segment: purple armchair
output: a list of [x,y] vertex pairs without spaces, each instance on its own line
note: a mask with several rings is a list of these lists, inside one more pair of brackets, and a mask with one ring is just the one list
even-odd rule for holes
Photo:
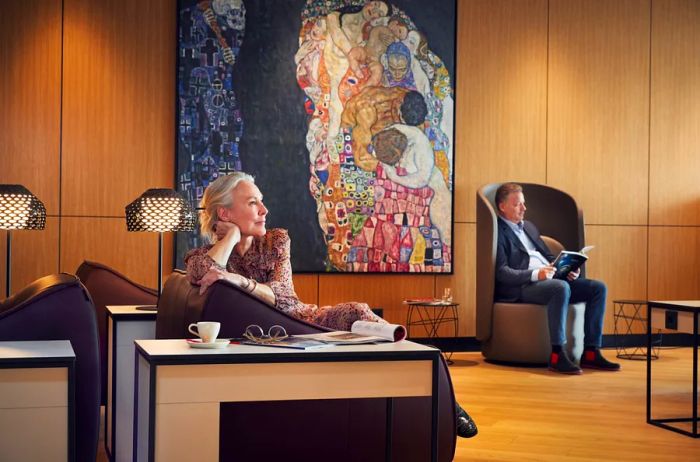
[[[190,284],[184,273],[176,270],[167,280],[159,300],[156,327],[156,339],[191,337],[186,328],[191,323],[201,321],[221,321],[220,337],[240,337],[248,325],[257,324],[265,328],[275,324],[283,326],[290,335],[322,332],[328,329],[293,318],[225,281],[217,281],[202,295],[198,295],[199,287]],[[386,408],[385,400],[349,400],[347,406],[338,408],[337,403],[321,402],[307,402],[303,404],[304,412],[300,414],[292,404],[286,407],[292,415],[287,417],[297,423],[290,427],[305,428],[299,420],[309,416],[332,412],[336,412],[335,422],[347,422],[349,414],[353,417],[350,427],[357,427],[357,421],[362,423],[355,433],[349,430],[349,439],[360,438],[358,446],[382,445],[374,451],[379,453],[384,447],[383,439],[373,437],[383,431],[384,421],[380,417]],[[398,398],[394,400],[393,440],[392,459],[404,462],[429,460],[429,446],[421,443],[430,439],[429,402],[416,398]],[[441,364],[439,382],[440,393],[439,428],[439,462],[453,461],[456,442],[455,398],[448,370],[443,360]],[[293,452],[298,454],[310,450],[302,445],[309,444],[301,434],[298,442],[288,435],[284,439],[284,444],[268,444],[269,451],[280,450],[280,457]],[[314,441],[326,441],[337,437],[337,433],[346,431],[333,424],[321,429],[313,435]],[[245,425],[255,431],[268,427],[288,432],[296,429],[271,423],[266,418],[260,417],[261,422]],[[276,404],[272,404],[267,408],[259,406],[248,419],[276,412],[269,409]],[[244,454],[236,453],[245,461]],[[286,421],[284,415],[279,422]]]
[[[78,278],[72,275],[61,273],[40,278],[0,304],[0,341],[69,340],[76,355],[75,372],[75,433],[76,461],[94,461],[96,457],[100,416],[98,334],[94,308],[90,296]],[[39,432],[40,422],[35,430]]]
[[155,305],[158,299],[156,290],[139,285],[115,270],[105,265],[90,261],[83,261],[76,271],[76,275],[87,289],[91,296],[95,307],[99,338],[101,386],[101,404],[105,406],[107,398],[107,318],[106,305]]

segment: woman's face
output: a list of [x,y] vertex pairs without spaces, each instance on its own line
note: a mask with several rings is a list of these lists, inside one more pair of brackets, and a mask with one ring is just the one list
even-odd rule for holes
[[241,181],[231,192],[233,201],[233,205],[227,209],[222,208],[219,213],[220,217],[223,221],[233,222],[239,227],[242,236],[247,236],[260,237],[266,235],[266,217],[268,210],[264,205],[262,199],[262,194],[256,185],[247,181]]

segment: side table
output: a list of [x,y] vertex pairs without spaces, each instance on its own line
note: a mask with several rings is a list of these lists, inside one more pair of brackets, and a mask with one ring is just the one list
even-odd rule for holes
[[[640,335],[647,332],[647,320],[644,313],[643,308],[647,306],[647,300],[613,300],[614,310],[614,331],[617,354],[617,358],[632,360],[647,360],[647,353],[644,346],[629,347],[625,344],[624,337],[635,334],[633,333],[635,323],[641,327]],[[658,359],[659,355],[661,339],[652,343],[651,359]]]
[[[423,326],[427,333],[427,338],[439,338],[438,330],[441,325],[445,323],[453,323],[454,331],[454,336],[458,337],[458,310],[459,304],[452,301],[432,300],[407,300],[403,302],[408,306],[406,326],[407,330],[407,337],[411,338],[411,327]],[[445,352],[445,358],[449,365],[451,363],[452,352]]]

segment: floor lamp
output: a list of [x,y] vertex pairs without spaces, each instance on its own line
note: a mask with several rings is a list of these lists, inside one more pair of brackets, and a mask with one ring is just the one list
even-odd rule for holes
[[11,230],[44,230],[46,222],[46,210],[43,203],[31,193],[28,189],[21,185],[8,184],[4,184],[0,186],[0,229],[7,230],[6,261],[6,297],[10,297],[11,281]]
[[[136,231],[159,232],[158,259],[157,292],[159,298],[162,290],[162,258],[163,232],[190,231],[194,230],[195,218],[195,213],[188,201],[177,192],[171,189],[149,189],[125,207],[126,211],[127,231]],[[142,307],[142,309],[154,309],[154,307]]]

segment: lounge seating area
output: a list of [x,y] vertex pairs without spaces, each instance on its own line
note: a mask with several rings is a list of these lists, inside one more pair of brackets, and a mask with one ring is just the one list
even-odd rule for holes
[[341,462],[700,461],[700,129],[700,0],[59,0],[1,0],[0,9],[0,207],[0,462],[328,461]]

